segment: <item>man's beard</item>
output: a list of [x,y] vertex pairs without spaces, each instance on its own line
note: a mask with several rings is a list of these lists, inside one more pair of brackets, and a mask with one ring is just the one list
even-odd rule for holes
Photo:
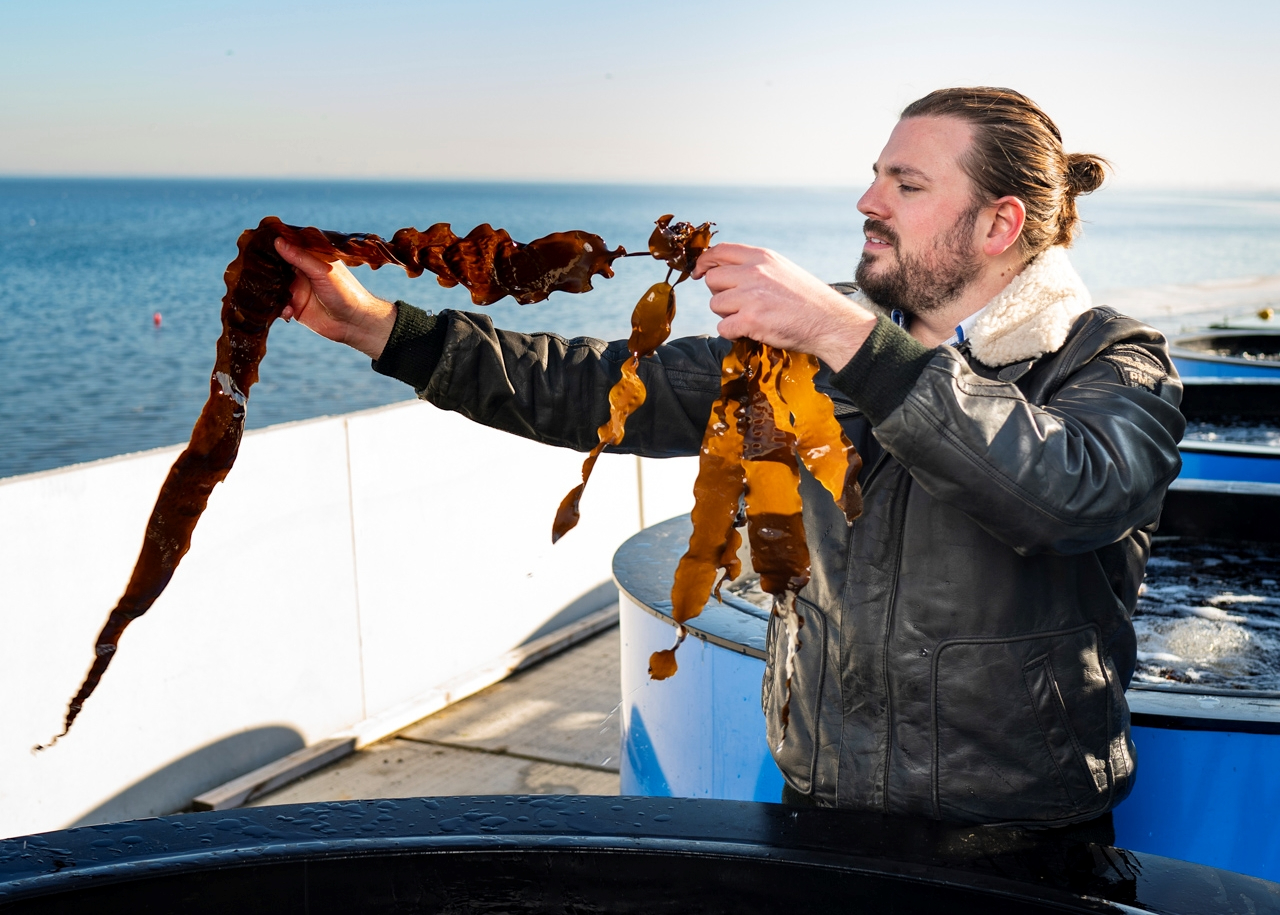
[[863,228],[867,234],[892,243],[897,259],[896,268],[876,275],[871,274],[871,261],[865,252],[856,268],[855,279],[861,291],[873,302],[885,310],[898,309],[908,316],[918,316],[939,310],[958,297],[977,276],[981,268],[980,260],[972,246],[972,233],[981,208],[975,206],[961,216],[945,234],[936,239],[931,250],[922,255],[907,254],[898,248],[898,236],[886,225],[876,220],[867,220]]

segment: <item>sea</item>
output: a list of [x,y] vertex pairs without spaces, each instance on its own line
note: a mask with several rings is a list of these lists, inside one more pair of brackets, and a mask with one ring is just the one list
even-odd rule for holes
[[[185,441],[208,393],[226,264],[235,256],[238,233],[270,214],[294,224],[389,236],[396,228],[447,222],[461,235],[481,222],[504,228],[522,242],[555,231],[584,228],[630,250],[643,250],[654,219],[667,212],[689,222],[715,221],[718,238],[773,248],[827,281],[850,280],[861,246],[858,188],[759,188],[364,182],[343,181],[26,179],[0,178],[0,479]],[[1085,226],[1072,257],[1095,296],[1111,289],[1280,274],[1280,193],[1142,192],[1105,189],[1079,203]],[[368,359],[292,323],[275,326],[248,409],[249,428],[373,407],[413,398],[410,388],[372,372]],[[507,300],[486,309],[500,327],[612,338],[626,336],[635,299],[666,270],[647,258],[618,261],[616,275],[583,296],[557,293],[544,303],[522,307]],[[441,289],[430,275],[412,281],[395,268],[357,269],[359,276],[375,294],[436,310],[472,307],[464,289]],[[702,283],[680,285],[675,334],[714,333],[715,322]]]

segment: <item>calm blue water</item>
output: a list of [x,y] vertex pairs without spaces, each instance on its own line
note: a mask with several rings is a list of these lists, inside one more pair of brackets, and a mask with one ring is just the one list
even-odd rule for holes
[[[234,181],[0,179],[0,362],[7,390],[0,402],[0,478],[185,441],[205,399],[219,323],[222,277],[240,231],[272,213],[291,223],[388,235],[397,227],[446,221],[463,233],[481,221],[504,227],[520,240],[571,228],[587,229],[631,250],[643,248],[654,218],[667,211],[692,221],[713,219],[721,238],[773,247],[827,280],[849,279],[861,243],[855,190],[822,190]],[[1104,192],[1082,206],[1088,232],[1077,247],[1076,264],[1094,289],[1280,273],[1280,196],[1155,196]],[[249,409],[249,428],[389,403],[413,397],[409,388],[371,372],[366,359],[292,324],[276,326]],[[626,335],[630,310],[639,294],[664,273],[653,261],[619,261],[617,275],[586,296],[557,295],[537,306],[498,303],[488,310],[499,326],[611,337]],[[429,276],[414,281],[388,268],[360,273],[373,292],[436,309],[469,307],[466,291],[440,289]],[[677,334],[708,333],[715,327],[700,283],[681,286]],[[161,328],[151,324],[156,311],[164,315]]]

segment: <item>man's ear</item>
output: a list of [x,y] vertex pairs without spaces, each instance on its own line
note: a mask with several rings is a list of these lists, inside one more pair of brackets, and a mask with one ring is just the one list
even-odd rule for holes
[[1002,254],[1017,242],[1024,226],[1026,217],[1025,204],[1018,198],[1011,195],[997,199],[990,205],[994,210],[982,247],[983,252],[989,256],[997,256]]

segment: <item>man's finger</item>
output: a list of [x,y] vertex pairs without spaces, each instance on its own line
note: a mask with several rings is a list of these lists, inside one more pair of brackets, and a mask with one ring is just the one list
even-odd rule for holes
[[764,249],[733,243],[720,243],[709,248],[699,257],[691,277],[699,280],[711,269],[716,267],[754,263],[762,259],[764,255]]
[[724,318],[736,313],[737,309],[733,305],[731,300],[725,296],[721,295],[717,295],[712,297],[709,303],[710,310],[719,317]]
[[741,311],[742,297],[730,289],[711,296],[709,306],[713,313],[723,318]]
[[291,298],[291,305],[295,312],[302,312],[312,296],[312,285],[305,275],[298,273],[291,284],[290,290]]
[[721,337],[730,340],[734,340],[747,335],[743,329],[741,319],[734,315],[730,315],[719,322],[717,326],[717,334]]
[[761,275],[759,266],[753,263],[748,264],[733,264],[714,267],[703,277],[707,287],[713,294],[732,289],[757,285]]
[[286,242],[281,238],[276,238],[275,243],[276,250],[285,261],[312,278],[323,278],[329,276],[333,266],[304,250],[296,247]]

